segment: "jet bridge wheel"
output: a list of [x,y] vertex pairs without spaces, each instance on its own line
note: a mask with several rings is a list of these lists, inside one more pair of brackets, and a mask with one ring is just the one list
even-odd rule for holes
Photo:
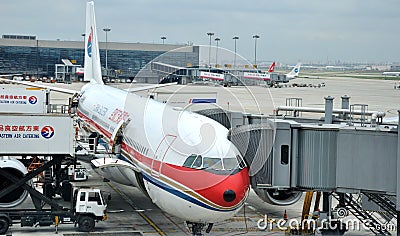
[[6,234],[7,230],[8,232],[9,225],[10,223],[8,218],[4,217],[1,217],[0,215],[0,233],[1,235]]
[[90,232],[94,230],[95,224],[94,218],[89,216],[81,216],[78,222],[78,225],[79,229],[85,232]]

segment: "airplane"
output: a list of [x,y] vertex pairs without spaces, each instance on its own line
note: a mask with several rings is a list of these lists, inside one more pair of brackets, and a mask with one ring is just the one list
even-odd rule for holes
[[400,76],[400,72],[383,72],[382,75],[393,76]]
[[[13,79],[13,77],[16,76],[21,77],[17,79],[20,80],[23,80],[23,74],[2,74],[4,75],[0,75],[0,78],[9,78]],[[16,79],[18,78],[14,78],[15,79]]]
[[270,73],[274,72],[275,62],[273,62],[269,68],[268,73]]
[[286,78],[290,80],[291,79],[297,78],[300,70],[301,65],[300,61],[299,63],[297,63],[295,67],[290,72],[286,74]]
[[93,130],[103,136],[113,149],[121,148],[121,153],[113,156],[92,160],[93,164],[104,178],[129,186],[136,186],[144,193],[162,210],[185,221],[194,235],[199,235],[206,226],[209,233],[213,224],[233,217],[242,207],[249,193],[250,181],[247,167],[239,151],[227,138],[228,130],[221,124],[207,117],[136,95],[132,93],[141,89],[132,88],[128,91],[115,88],[105,85],[102,80],[98,42],[95,19],[94,2],[90,0],[87,4],[86,14],[85,67],[84,80],[90,80],[80,91],[61,89],[55,87],[20,81],[12,82],[72,94],[80,100],[76,110],[79,117],[91,126]]

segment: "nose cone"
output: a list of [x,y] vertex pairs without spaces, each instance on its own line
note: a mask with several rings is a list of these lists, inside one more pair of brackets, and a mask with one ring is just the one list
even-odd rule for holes
[[220,179],[213,185],[208,188],[200,190],[210,201],[222,208],[227,209],[225,210],[231,209],[240,208],[243,204],[247,196],[249,188],[250,179],[248,174],[248,170],[249,169],[245,168],[235,173],[233,173],[226,175],[217,175],[212,177]]

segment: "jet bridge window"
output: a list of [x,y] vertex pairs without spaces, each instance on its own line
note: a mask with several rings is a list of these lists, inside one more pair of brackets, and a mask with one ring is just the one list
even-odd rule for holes
[[287,145],[281,145],[281,164],[283,165],[287,165],[289,161],[289,146]]

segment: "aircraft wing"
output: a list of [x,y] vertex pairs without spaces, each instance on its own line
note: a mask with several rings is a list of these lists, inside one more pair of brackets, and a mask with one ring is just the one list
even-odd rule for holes
[[5,83],[19,84],[34,87],[46,89],[50,89],[48,90],[64,93],[71,94],[75,94],[80,92],[80,91],[63,88],[60,88],[52,86],[48,86],[46,85],[29,82],[23,81],[17,81],[0,78],[0,81],[7,82]]
[[125,91],[132,92],[136,92],[145,90],[154,89],[162,87],[166,87],[168,86],[175,85],[178,83],[176,82],[172,83],[160,84],[154,84],[146,86],[141,87],[137,87],[125,89]]

